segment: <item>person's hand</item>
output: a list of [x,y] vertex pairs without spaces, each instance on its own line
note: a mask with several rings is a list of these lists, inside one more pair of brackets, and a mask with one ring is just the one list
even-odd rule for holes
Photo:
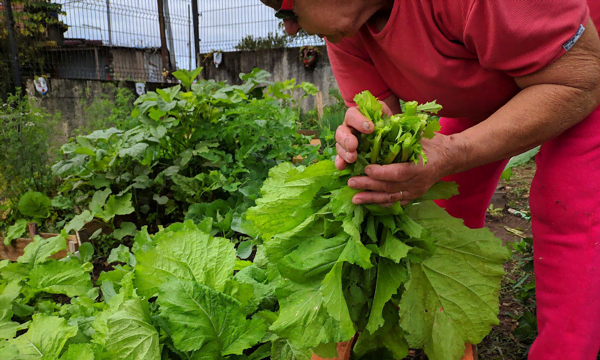
[[[424,195],[431,187],[445,176],[455,173],[458,167],[464,160],[464,156],[461,152],[461,148],[456,139],[453,135],[437,134],[432,140],[422,139],[423,148],[428,160],[426,164],[420,162],[416,164],[412,162],[386,165],[368,165],[365,169],[366,176],[359,176],[351,178],[348,183],[351,188],[366,190],[354,196],[353,203],[358,204],[373,204],[390,205],[399,201],[403,206]],[[346,159],[349,153],[345,152]]]
[[[368,134],[374,130],[374,124],[361,113],[358,107],[350,107],[346,113],[344,123],[337,128],[335,137],[336,139],[336,145],[337,155],[335,159],[335,164],[339,171],[346,168],[347,164],[355,162],[357,159],[357,153],[358,141],[357,134],[361,133]],[[383,106],[383,112],[389,116],[394,115],[390,109],[384,102],[380,101]]]

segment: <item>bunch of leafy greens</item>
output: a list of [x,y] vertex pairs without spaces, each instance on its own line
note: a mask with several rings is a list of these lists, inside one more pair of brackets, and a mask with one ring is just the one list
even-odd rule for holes
[[[310,166],[295,168],[290,164],[282,164],[272,169],[262,189],[262,196],[246,215],[265,242],[261,247],[270,280],[277,283],[277,296],[280,307],[279,316],[269,329],[298,349],[311,349],[323,357],[335,357],[336,343],[350,340],[359,333],[353,350],[356,358],[403,359],[410,348],[423,348],[431,360],[456,360],[464,354],[465,343],[478,344],[498,321],[498,296],[503,271],[502,264],[509,254],[487,228],[472,230],[437,206],[432,200],[451,197],[457,192],[454,184],[442,183],[435,186],[421,199],[405,207],[398,204],[389,207],[353,205],[352,198],[358,191],[347,186],[347,179],[360,168],[337,171],[332,161],[322,161]],[[420,107],[413,103],[406,103],[406,113],[388,119],[382,113],[381,105],[370,93],[364,93],[355,98],[363,114],[376,123],[376,131],[370,141],[371,148],[365,150],[362,138],[360,157],[371,163],[379,163],[383,159],[416,160],[424,156],[419,140],[424,136],[431,137],[438,127],[436,118],[431,117],[424,111],[439,109],[437,105],[427,104]]]
[[242,85],[231,86],[211,80],[195,80],[202,69],[192,71],[180,70],[174,73],[181,85],[149,92],[136,100],[132,116],[126,129],[112,128],[94,131],[90,134],[76,137],[61,148],[63,159],[52,167],[53,173],[62,179],[61,193],[81,209],[91,208],[96,197],[107,191],[117,197],[128,197],[133,205],[129,220],[140,228],[147,224],[154,233],[162,225],[183,221],[187,213],[192,211],[190,218],[202,220],[204,208],[189,209],[193,204],[210,203],[219,199],[227,202],[227,208],[218,207],[220,216],[226,217],[240,214],[251,205],[271,167],[300,155],[310,162],[318,156],[317,148],[303,145],[309,143],[307,139],[297,133],[296,122],[299,114],[280,104],[300,90],[306,95],[317,93],[313,84],[272,83],[267,80],[271,74],[257,68],[250,74],[241,74]]
[[236,250],[231,240],[211,236],[212,221],[207,219],[197,226],[192,221],[174,224],[152,236],[144,229],[137,234],[132,252],[124,246],[114,250],[108,260],[118,262],[111,271],[101,273],[94,286],[91,279],[93,247],[81,246],[78,257],[72,254],[58,261],[50,257],[65,248],[66,233],[51,239],[35,238],[17,262],[0,261],[0,352],[4,360],[37,358],[66,360],[111,359],[152,360],[156,359],[257,360],[268,358],[275,360],[309,359],[311,354],[296,349],[267,329],[277,318],[274,286],[268,283],[266,270],[236,258]]

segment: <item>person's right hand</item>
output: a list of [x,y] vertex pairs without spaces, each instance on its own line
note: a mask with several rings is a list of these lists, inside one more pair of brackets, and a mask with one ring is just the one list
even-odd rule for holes
[[[346,113],[344,123],[337,128],[336,133],[336,145],[337,155],[335,159],[335,164],[338,170],[342,170],[345,169],[348,163],[354,163],[357,159],[358,137],[359,133],[370,134],[374,129],[374,124],[361,113],[358,107],[350,107]],[[383,106],[383,112],[389,116],[393,116],[393,113],[386,103],[379,101]]]

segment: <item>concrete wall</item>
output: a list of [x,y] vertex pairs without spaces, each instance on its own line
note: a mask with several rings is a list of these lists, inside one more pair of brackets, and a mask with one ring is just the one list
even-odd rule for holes
[[[108,96],[110,100],[114,100],[114,87],[108,85],[115,84],[114,82],[94,80],[64,79],[55,79],[51,78],[47,80],[48,88],[47,94],[43,96],[36,92],[34,83],[31,79],[27,80],[27,91],[30,96],[34,96],[38,104],[52,114],[60,113],[62,120],[59,131],[61,136],[56,140],[62,144],[67,141],[77,128],[87,124],[89,107],[95,99],[100,98],[104,95]],[[158,88],[173,86],[173,84],[146,83],[146,91],[154,91]],[[119,86],[124,86],[128,88],[135,94],[135,83],[130,81],[119,82]]]
[[[337,87],[325,49],[321,48],[321,55],[315,68],[307,70],[299,58],[299,49],[295,48],[223,53],[223,63],[217,68],[211,63],[205,65],[203,73],[204,78],[226,81],[231,84],[241,84],[239,74],[251,72],[256,67],[263,69],[273,74],[272,81],[282,81],[294,78],[300,83],[305,81],[315,84],[323,94],[324,106],[336,101],[328,95],[329,89]],[[27,82],[28,93],[35,96],[41,106],[53,114],[61,113],[62,117],[60,142],[66,142],[76,129],[87,123],[89,106],[96,98],[101,98],[103,93],[110,96],[114,91],[107,84],[116,82],[97,80],[69,79],[63,79],[49,78],[47,82],[49,89],[47,94],[43,96],[36,92],[32,79]],[[304,111],[316,108],[315,97],[308,97],[301,105]],[[153,91],[157,88],[172,86],[174,84],[164,84],[147,82],[146,91]],[[135,83],[131,81],[124,81],[119,84],[130,88],[135,95]],[[138,53],[138,58],[131,59],[147,62],[155,59],[143,58]],[[133,54],[122,53],[118,55],[124,58]]]
[[[330,64],[325,47],[319,47],[321,54],[314,69],[306,69],[299,56],[299,48],[272,49],[268,50],[229,52],[223,53],[223,62],[217,69],[213,63],[203,64],[204,68],[202,76],[207,79],[214,79],[218,81],[227,81],[231,84],[241,84],[239,73],[250,73],[254,68],[261,68],[273,74],[272,81],[282,81],[294,78],[300,83],[305,81],[315,84],[323,94],[323,98],[325,106],[336,101],[327,94],[330,88],[338,89]],[[314,109],[316,106],[314,97],[309,97],[301,104],[304,110]]]

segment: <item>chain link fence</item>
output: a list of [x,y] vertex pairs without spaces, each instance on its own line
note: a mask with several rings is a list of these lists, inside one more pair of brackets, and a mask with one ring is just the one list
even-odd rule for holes
[[[19,57],[20,77],[25,78],[45,76],[54,78],[152,82],[168,82],[174,80],[168,74],[177,69],[193,69],[199,62],[201,54],[223,51],[251,50],[308,45],[322,45],[323,41],[317,37],[307,35],[292,37],[285,34],[278,19],[274,18],[274,11],[256,0],[130,0],[0,0],[0,93],[5,94],[16,85],[10,48],[9,29],[13,30],[16,48]],[[11,27],[7,21],[6,5],[10,1],[14,23]],[[197,20],[197,34],[193,31]]]

